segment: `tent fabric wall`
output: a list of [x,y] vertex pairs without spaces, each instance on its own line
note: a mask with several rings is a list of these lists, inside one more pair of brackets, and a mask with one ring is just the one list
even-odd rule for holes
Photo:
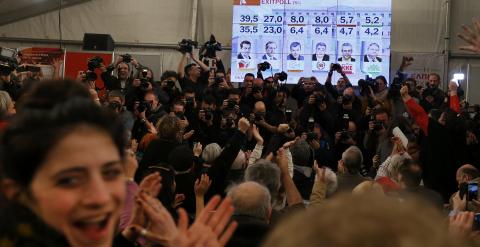
[[[137,1],[123,0],[94,0],[70,7],[62,9],[62,38],[66,40],[83,40],[83,33],[110,33],[115,41],[120,42],[171,44],[177,43],[180,39],[189,35],[191,23],[191,0],[177,0],[173,1],[159,0],[141,0]],[[58,24],[58,12],[55,11],[8,24],[0,27],[0,36],[9,37],[47,39],[59,39]]]

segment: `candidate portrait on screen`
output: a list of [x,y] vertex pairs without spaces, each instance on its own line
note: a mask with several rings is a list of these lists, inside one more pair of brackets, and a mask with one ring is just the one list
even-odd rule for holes
[[341,51],[342,57],[338,58],[338,61],[345,62],[354,62],[356,61],[355,58],[352,57],[353,51],[353,47],[351,43],[346,42],[341,45]]
[[370,43],[367,49],[366,55],[364,55],[364,62],[382,62],[382,58],[378,56],[380,51],[380,47],[379,44],[375,43]]
[[274,54],[277,48],[277,46],[276,42],[272,41],[268,41],[265,45],[265,53],[262,57],[263,60],[277,60],[277,58]]
[[250,55],[251,47],[251,42],[247,40],[245,40],[240,43],[240,51],[237,57],[239,59],[251,59]]
[[327,47],[325,43],[321,42],[318,42],[315,47],[315,54],[312,55],[312,61],[328,61],[330,60],[330,56],[326,54]]
[[287,60],[304,60],[304,58],[301,54],[301,44],[298,42],[292,42],[290,45],[290,53],[287,57]]

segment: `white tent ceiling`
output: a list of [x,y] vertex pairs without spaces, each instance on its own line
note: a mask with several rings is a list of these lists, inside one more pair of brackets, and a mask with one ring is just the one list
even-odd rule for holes
[[[83,33],[110,33],[116,42],[166,44],[174,44],[182,38],[190,36],[191,26],[192,6],[193,0],[141,0],[137,1],[125,0],[62,0],[64,8],[61,12],[62,22],[62,39],[67,40],[82,40]],[[440,53],[444,51],[445,32],[447,12],[447,0],[393,0],[392,51],[407,52],[431,52]],[[61,0],[0,0],[0,36],[14,38],[53,39],[59,39],[58,20],[58,7]],[[229,45],[231,36],[232,0],[199,0],[199,7],[196,32],[198,41],[205,41],[213,32],[223,44]],[[476,10],[480,9],[480,0],[463,0],[461,1],[451,1],[450,29],[452,33],[450,51],[459,52],[457,48],[461,43],[456,36],[462,23],[469,23],[471,18],[477,14]]]

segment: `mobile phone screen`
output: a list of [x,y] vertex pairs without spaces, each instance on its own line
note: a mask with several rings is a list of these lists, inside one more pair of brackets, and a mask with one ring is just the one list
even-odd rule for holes
[[477,199],[478,191],[478,183],[469,183],[468,186],[468,195],[467,199],[470,201],[474,199]]

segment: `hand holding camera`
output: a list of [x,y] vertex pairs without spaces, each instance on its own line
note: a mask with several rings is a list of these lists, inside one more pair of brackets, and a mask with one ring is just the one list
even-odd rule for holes
[[330,66],[330,73],[334,71],[336,71],[341,74],[343,72],[342,67],[340,64],[336,63],[332,63]]

